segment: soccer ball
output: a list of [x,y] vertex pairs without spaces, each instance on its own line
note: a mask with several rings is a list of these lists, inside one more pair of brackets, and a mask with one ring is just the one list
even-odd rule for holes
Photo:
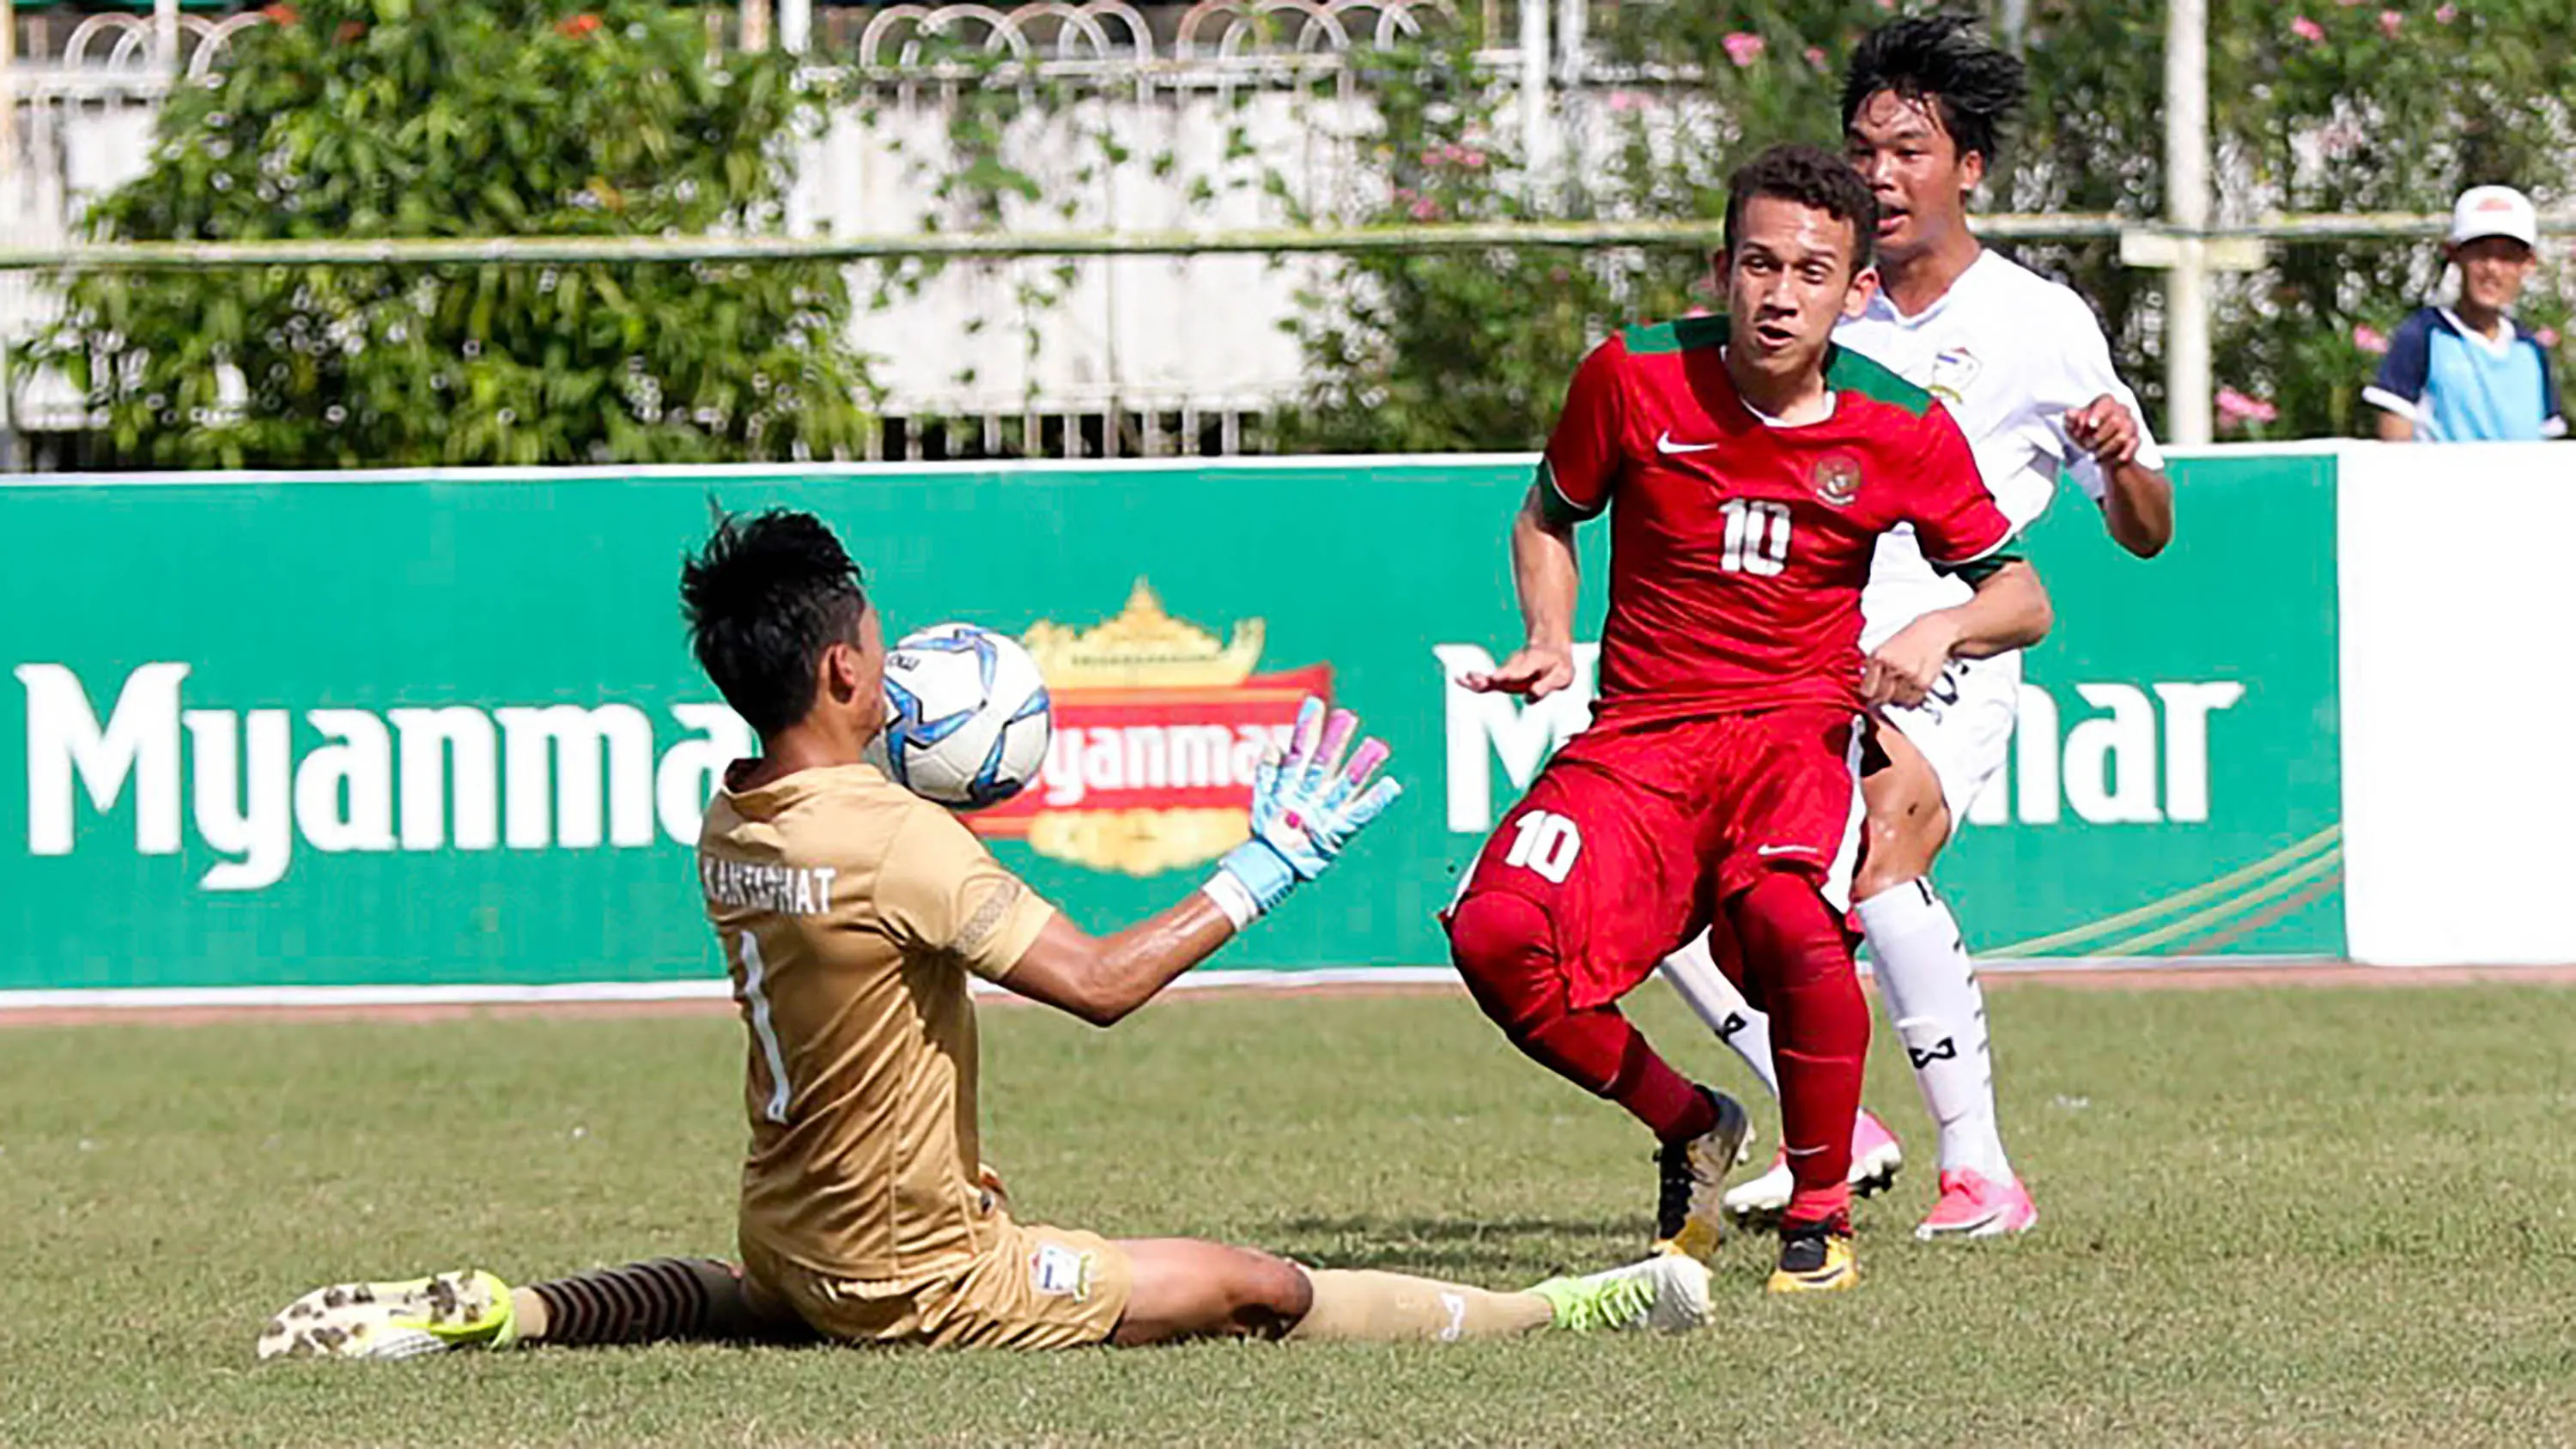
[[905,635],[888,653],[883,674],[888,723],[878,746],[885,772],[897,783],[938,803],[972,809],[1010,799],[1038,775],[1045,761],[1051,733],[1050,700],[1037,664],[1015,640],[971,624],[950,622]]

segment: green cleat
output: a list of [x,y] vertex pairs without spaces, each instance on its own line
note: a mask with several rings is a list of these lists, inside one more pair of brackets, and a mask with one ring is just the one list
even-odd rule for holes
[[480,1270],[463,1270],[410,1281],[353,1283],[330,1286],[304,1295],[269,1321],[257,1343],[257,1358],[306,1357],[357,1359],[397,1359],[461,1348],[505,1348],[515,1340],[517,1330],[511,1288],[494,1274]]
[[1586,1276],[1549,1279],[1528,1290],[1547,1300],[1554,1311],[1553,1327],[1579,1333],[1648,1329],[1677,1334],[1704,1326],[1710,1315],[1710,1275],[1706,1266],[1695,1258],[1674,1254],[1660,1254],[1640,1262]]

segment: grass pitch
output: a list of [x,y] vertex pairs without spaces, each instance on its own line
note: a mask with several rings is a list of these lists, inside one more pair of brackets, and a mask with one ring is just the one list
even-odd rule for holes
[[[1930,1133],[1893,1051],[1876,1053],[1871,1097],[1915,1154],[1895,1193],[1862,1207],[1862,1290],[1813,1302],[1765,1300],[1766,1242],[1731,1242],[1720,1269],[1721,1324],[1689,1340],[1549,1338],[1432,1348],[1228,1345],[1035,1357],[691,1348],[456,1356],[387,1365],[251,1364],[264,1316],[316,1283],[480,1263],[517,1281],[639,1255],[730,1251],[742,1036],[722,1018],[27,1029],[0,1034],[0,1218],[11,1230],[0,1287],[0,1444],[865,1444],[882,1442],[1627,1444],[2576,1442],[2576,1160],[2567,1126],[2576,1108],[2576,991],[2541,987],[2123,992],[2020,986],[1994,992],[2009,1140],[2044,1212],[2040,1232],[2014,1244],[1918,1246],[1906,1231],[1930,1199]],[[1652,1184],[1645,1140],[1624,1118],[1516,1058],[1463,998],[1179,1000],[1105,1035],[1028,1008],[985,1013],[987,1147],[1027,1217],[1124,1234],[1190,1232],[1260,1244],[1318,1263],[1411,1268],[1500,1286],[1630,1258],[1642,1245]],[[1733,1064],[1655,987],[1640,1014],[1674,1058],[1726,1079]]]

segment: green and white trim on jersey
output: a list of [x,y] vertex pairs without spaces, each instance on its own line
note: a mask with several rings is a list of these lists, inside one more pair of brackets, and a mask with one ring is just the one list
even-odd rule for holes
[[[1824,380],[1828,390],[1847,392],[1902,409],[1917,418],[1927,414],[1935,395],[1874,361],[1834,342],[1828,344],[1824,359]],[[1730,337],[1731,320],[1722,314],[1625,327],[1619,337],[1630,355],[1660,355],[1723,347]]]
[[1599,504],[1589,509],[1578,506],[1566,497],[1557,481],[1551,463],[1542,455],[1537,467],[1536,481],[1540,491],[1539,501],[1544,520],[1553,527],[1568,528],[1601,516],[1610,505],[1606,495]]

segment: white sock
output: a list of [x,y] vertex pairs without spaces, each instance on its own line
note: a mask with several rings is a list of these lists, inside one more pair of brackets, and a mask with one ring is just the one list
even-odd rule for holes
[[1855,907],[1870,947],[1876,979],[1940,1132],[1939,1159],[1944,1170],[1969,1169],[1999,1183],[2013,1180],[1998,1130],[1983,996],[1954,917],[1922,878],[1891,887]]
[[1659,971],[1710,1029],[1742,1058],[1776,1100],[1779,1090],[1767,1015],[1754,1009],[1714,962],[1705,932],[1660,963]]

